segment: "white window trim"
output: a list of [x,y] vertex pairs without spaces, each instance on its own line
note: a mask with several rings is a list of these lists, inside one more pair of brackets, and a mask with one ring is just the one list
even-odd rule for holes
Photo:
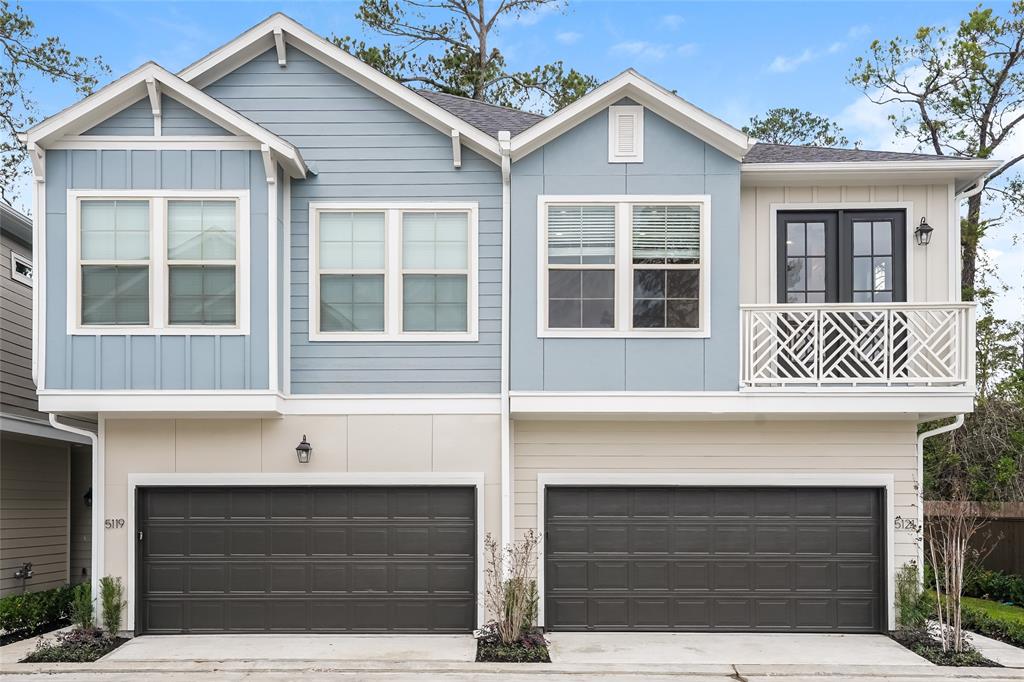
[[[710,298],[711,242],[710,238],[711,196],[706,195],[539,195],[537,201],[537,334],[540,338],[710,338]],[[699,327],[691,329],[632,328],[632,284],[634,267],[631,255],[631,231],[630,208],[638,204],[666,205],[677,204],[699,204],[701,208],[701,222],[700,239],[701,244],[699,318]],[[547,206],[557,204],[582,204],[616,204],[615,311],[615,327],[608,329],[552,329],[548,327]]]
[[[67,213],[67,334],[73,335],[162,336],[217,336],[248,335],[250,331],[250,220],[249,190],[68,190]],[[148,264],[150,275],[150,323],[146,325],[85,325],[81,324],[80,249],[80,204],[82,199],[99,200],[150,200],[150,251],[148,261],[137,261]],[[237,205],[236,264],[236,325],[169,325],[167,236],[167,200],[235,200]]]
[[[308,332],[310,342],[339,341],[379,342],[386,341],[434,342],[439,341],[478,341],[478,301],[478,217],[479,207],[476,202],[383,202],[310,202],[308,219],[309,287],[308,313],[309,323]],[[402,227],[401,214],[406,211],[464,211],[468,213],[468,245],[467,332],[402,332]],[[383,332],[320,332],[319,251],[319,213],[326,211],[376,211],[385,213],[385,323]]]
[[[608,107],[608,163],[641,163],[644,159],[644,107],[639,105],[616,105]],[[631,115],[634,119],[634,145],[635,153],[631,155],[625,155],[617,153],[617,143],[619,128],[619,115]]]
[[10,256],[10,275],[13,280],[31,287],[34,286],[33,275],[26,276],[18,272],[18,264],[26,267],[34,275],[33,261],[30,258],[17,253],[12,250]]

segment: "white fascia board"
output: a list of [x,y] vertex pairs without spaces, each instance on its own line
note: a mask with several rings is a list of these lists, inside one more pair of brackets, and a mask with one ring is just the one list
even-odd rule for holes
[[922,389],[907,391],[889,389],[857,391],[821,390],[774,392],[765,391],[672,393],[668,392],[628,393],[556,392],[513,392],[509,395],[513,417],[529,418],[584,417],[591,414],[604,418],[615,415],[635,418],[645,416],[662,418],[696,416],[719,419],[775,415],[799,417],[827,416],[831,418],[877,418],[881,415],[916,417],[920,415],[956,414],[973,411],[973,393]]
[[488,394],[353,395],[284,395],[275,391],[227,391],[223,390],[149,391],[120,390],[113,391],[44,390],[39,393],[40,409],[44,411],[66,413],[102,413],[126,416],[145,416],[202,413],[204,417],[307,415],[407,415],[418,414],[497,415],[501,413],[501,396]]
[[149,62],[66,109],[31,128],[25,135],[25,141],[45,147],[51,142],[68,135],[75,136],[142,98],[148,96],[147,81],[160,84],[163,92],[193,109],[234,134],[249,137],[269,146],[285,168],[294,177],[304,177],[307,169],[300,153],[294,146],[156,64]]
[[754,142],[746,134],[656,84],[630,69],[613,78],[573,103],[512,138],[512,159],[518,160],[623,98],[630,98],[735,159],[740,160],[749,150]]
[[201,88],[209,84],[265,51],[275,47],[274,31],[283,32],[285,42],[331,68],[447,135],[454,130],[459,132],[463,143],[495,163],[501,162],[498,140],[364,63],[284,14],[277,13],[178,73],[181,78]]
[[741,183],[746,186],[767,186],[809,182],[817,185],[828,184],[876,182],[880,179],[905,183],[916,182],[940,182],[954,180],[957,191],[969,186],[1001,166],[1002,162],[990,159],[949,159],[910,161],[754,163],[741,163]]

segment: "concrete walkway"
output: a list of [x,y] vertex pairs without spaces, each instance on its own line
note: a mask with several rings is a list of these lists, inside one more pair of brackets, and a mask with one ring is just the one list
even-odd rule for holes
[[1024,649],[993,639],[974,633],[968,633],[969,642],[985,657],[1008,668],[1024,669]]
[[552,662],[563,664],[656,664],[682,666],[698,664],[763,665],[824,665],[933,666],[927,661],[884,635],[783,634],[639,633],[549,633],[549,638]]
[[475,660],[477,642],[469,635],[306,635],[282,635],[255,634],[251,635],[173,635],[167,636],[149,635],[132,639],[105,657],[104,662],[207,661],[256,661],[270,659],[281,661],[361,661],[401,662],[421,661],[471,662]]

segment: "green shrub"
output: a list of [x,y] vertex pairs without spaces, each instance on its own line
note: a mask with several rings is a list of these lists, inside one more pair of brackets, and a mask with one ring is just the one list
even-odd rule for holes
[[911,562],[902,566],[896,577],[896,598],[897,623],[899,628],[905,630],[923,629],[934,612],[934,603],[927,593],[922,591],[918,578],[917,563]]
[[74,587],[71,606],[71,619],[78,628],[84,630],[88,630],[93,628],[94,620],[94,609],[92,599],[90,583],[86,582],[78,585]]
[[104,629],[112,636],[116,636],[121,631],[122,612],[127,603],[123,598],[123,586],[120,578],[113,578],[109,576],[105,576],[100,579],[102,621]]
[[58,624],[68,619],[70,615],[73,587],[63,586],[55,589],[18,595],[13,595],[0,599],[0,632],[10,636],[29,635],[48,626]]
[[980,609],[962,604],[961,611],[962,625],[964,629],[1012,644],[1019,647],[1024,647],[1024,622],[999,618],[993,616]]
[[1003,602],[1008,602],[1019,605],[1024,605],[1024,576],[1002,573],[997,571],[977,570],[970,573],[965,580],[963,592],[964,596],[983,598]]

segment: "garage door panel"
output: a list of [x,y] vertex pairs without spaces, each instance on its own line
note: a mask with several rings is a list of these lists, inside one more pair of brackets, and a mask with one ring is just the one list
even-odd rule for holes
[[154,633],[203,632],[385,632],[467,632],[476,622],[476,500],[474,488],[391,487],[345,488],[300,487],[296,488],[148,488],[139,492],[139,521],[144,540],[139,546],[138,631]]
[[545,502],[545,625],[554,630],[653,630],[878,631],[883,626],[881,492],[874,489],[728,488],[594,488],[582,487],[548,487]]

